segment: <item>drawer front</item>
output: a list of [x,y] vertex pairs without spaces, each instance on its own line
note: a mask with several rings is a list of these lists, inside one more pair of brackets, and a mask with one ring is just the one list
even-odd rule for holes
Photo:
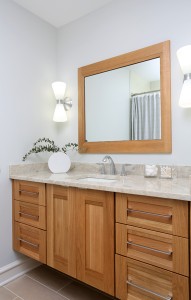
[[46,205],[45,198],[45,184],[41,183],[14,180],[13,189],[13,196],[15,200],[18,200],[31,203],[33,204],[37,204],[45,206]]
[[184,237],[188,238],[188,201],[182,201],[152,197],[133,195],[124,194],[116,193],[116,222],[130,225],[143,228],[175,235]]
[[44,206],[38,205],[20,201],[15,201],[15,206],[14,204],[15,212],[15,220],[19,222],[33,226],[41,229],[46,230],[46,207]]
[[167,270],[172,271],[185,276],[189,276],[189,243],[187,238],[178,237],[167,234],[156,232],[149,230],[138,228],[122,224],[116,223],[116,253],[147,263],[163,268]]
[[161,300],[159,299],[168,300],[189,300],[189,280],[188,278],[165,270],[143,263],[117,255],[116,255],[115,259],[116,263],[116,297],[122,300]]
[[30,257],[43,263],[46,263],[46,231],[30,226],[15,222],[14,243],[14,249]]

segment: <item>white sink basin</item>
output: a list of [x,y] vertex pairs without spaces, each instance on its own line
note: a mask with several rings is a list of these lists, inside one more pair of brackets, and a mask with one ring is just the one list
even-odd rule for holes
[[118,181],[115,179],[102,178],[90,177],[82,177],[84,178],[79,178],[78,181],[81,181],[94,182],[110,183]]

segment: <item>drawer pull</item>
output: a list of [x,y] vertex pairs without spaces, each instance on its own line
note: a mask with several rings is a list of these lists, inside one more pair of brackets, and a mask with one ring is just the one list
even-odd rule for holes
[[34,248],[39,248],[39,244],[36,244],[32,243],[20,238],[18,238],[19,241],[30,245],[31,246],[36,247]]
[[138,213],[150,215],[164,218],[171,218],[172,216],[172,214],[167,215],[154,213],[150,212],[140,211],[142,210],[136,210],[128,208],[127,211],[127,212],[134,213],[132,212]]
[[157,293],[152,291],[152,290],[147,289],[141,286],[135,284],[131,281],[126,281],[127,284],[132,286],[136,288],[151,294],[156,296],[162,299],[167,300],[171,300],[174,299],[170,296],[168,296],[166,297],[161,295]]
[[38,196],[39,194],[39,192],[32,192],[24,190],[19,190],[19,193],[28,194],[26,195],[34,196]]
[[22,215],[36,220],[39,220],[39,216],[32,215],[30,214],[24,213],[20,211],[19,212],[18,211],[19,215],[23,216]]
[[138,244],[128,241],[127,240],[127,244],[138,247],[149,250],[159,253],[165,254],[170,256],[171,254],[172,256],[172,251],[165,251],[152,248]]

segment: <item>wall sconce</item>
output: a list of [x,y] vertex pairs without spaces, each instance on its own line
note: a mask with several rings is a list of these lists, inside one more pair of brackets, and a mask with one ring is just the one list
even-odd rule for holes
[[179,101],[179,105],[182,107],[191,107],[191,45],[189,45],[181,48],[177,51],[177,55],[182,71],[184,75],[184,79],[182,88]]
[[66,111],[68,111],[72,106],[72,102],[71,98],[67,97],[64,98],[66,87],[66,83],[62,82],[54,82],[53,81],[52,86],[57,103],[55,109],[53,117],[53,121],[58,122],[63,122],[67,121],[67,116]]

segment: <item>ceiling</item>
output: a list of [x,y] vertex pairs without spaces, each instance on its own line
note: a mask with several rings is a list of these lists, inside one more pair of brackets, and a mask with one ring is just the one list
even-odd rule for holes
[[64,25],[84,16],[98,9],[112,1],[113,0],[12,0],[27,10],[31,12],[45,21],[58,28]]

